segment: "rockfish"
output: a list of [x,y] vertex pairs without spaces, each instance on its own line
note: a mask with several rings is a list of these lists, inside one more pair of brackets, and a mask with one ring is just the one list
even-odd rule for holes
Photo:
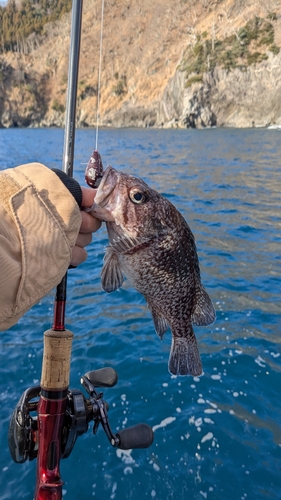
[[209,325],[215,321],[215,311],[211,300],[201,282],[199,265],[194,236],[185,220],[172,203],[148,186],[143,180],[116,170],[109,165],[105,171],[97,191],[94,204],[91,210],[92,215],[106,223],[110,243],[106,250],[101,277],[102,288],[109,293],[120,288],[126,276],[136,290],[144,295],[153,318],[156,332],[161,339],[169,326],[172,333],[172,343],[168,366],[171,374],[199,376],[202,372],[202,365],[192,324],[199,325]]

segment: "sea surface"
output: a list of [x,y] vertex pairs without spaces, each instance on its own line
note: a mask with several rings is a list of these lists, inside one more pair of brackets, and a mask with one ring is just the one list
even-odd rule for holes
[[[152,319],[143,298],[126,282],[122,289],[109,295],[101,290],[100,275],[107,238],[104,228],[94,235],[87,262],[68,273],[67,326],[74,334],[71,369],[71,387],[80,388],[80,375],[90,370],[110,365],[118,372],[119,380],[115,388],[104,389],[104,398],[109,404],[110,425],[114,431],[143,421],[154,428],[155,438],[151,447],[143,450],[122,451],[112,448],[101,427],[94,437],[91,424],[87,433],[79,437],[69,458],[61,462],[64,499],[133,500],[256,500],[281,499],[281,156],[281,130],[166,130],[108,129],[99,132],[99,148],[104,164],[142,177],[154,188],[170,199],[187,220],[196,238],[203,283],[211,296],[217,311],[216,323],[208,327],[195,327],[204,370],[200,378],[171,376],[167,368],[171,339],[169,330],[161,343],[154,331]],[[10,415],[25,388],[39,384],[41,373],[43,332],[51,326],[54,293],[50,293],[11,329],[0,334],[0,500],[32,499],[35,485],[36,461],[14,464],[9,454],[7,436]],[[63,145],[63,129],[0,129],[0,169],[39,160],[49,167],[61,168]],[[76,132],[74,175],[84,185],[84,169],[95,146],[95,130],[87,129]]]

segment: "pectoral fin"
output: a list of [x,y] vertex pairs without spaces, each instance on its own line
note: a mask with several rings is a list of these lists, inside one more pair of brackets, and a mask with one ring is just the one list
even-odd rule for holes
[[195,297],[194,307],[192,312],[191,319],[192,323],[198,326],[206,326],[211,324],[215,321],[216,317],[215,309],[209,296],[201,283],[199,283],[196,290]]
[[124,279],[124,277],[120,268],[116,254],[108,249],[105,255],[103,267],[101,273],[101,284],[103,289],[109,293],[113,292],[122,286]]
[[114,238],[110,245],[114,250],[114,251],[118,253],[122,253],[132,249],[137,245],[137,239],[135,238],[125,237],[121,238],[119,237],[115,239]]

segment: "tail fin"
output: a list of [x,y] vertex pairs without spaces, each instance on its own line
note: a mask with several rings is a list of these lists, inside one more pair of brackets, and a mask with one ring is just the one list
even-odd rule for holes
[[168,367],[171,374],[178,375],[187,375],[198,376],[202,374],[202,365],[199,353],[195,336],[192,327],[188,336],[180,337],[176,337],[173,335]]

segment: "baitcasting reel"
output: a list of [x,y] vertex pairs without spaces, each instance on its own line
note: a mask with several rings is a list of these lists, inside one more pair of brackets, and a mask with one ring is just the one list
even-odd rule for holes
[[[80,390],[74,389],[68,390],[66,410],[61,440],[61,458],[67,458],[70,454],[78,437],[86,432],[90,421],[94,421],[93,431],[95,435],[100,424],[101,424],[112,446],[122,449],[141,448],[147,448],[152,444],[154,437],[151,427],[146,424],[139,424],[130,428],[124,429],[115,434],[111,430],[108,418],[108,405],[103,399],[103,393],[95,390],[99,387],[113,387],[117,382],[118,376],[115,370],[109,367],[88,372],[79,380],[90,397],[86,398]],[[37,415],[32,416],[37,410],[41,389],[39,385],[26,390],[21,397],[11,417],[8,435],[8,440],[11,457],[17,464],[36,458],[38,453],[37,442]]]

